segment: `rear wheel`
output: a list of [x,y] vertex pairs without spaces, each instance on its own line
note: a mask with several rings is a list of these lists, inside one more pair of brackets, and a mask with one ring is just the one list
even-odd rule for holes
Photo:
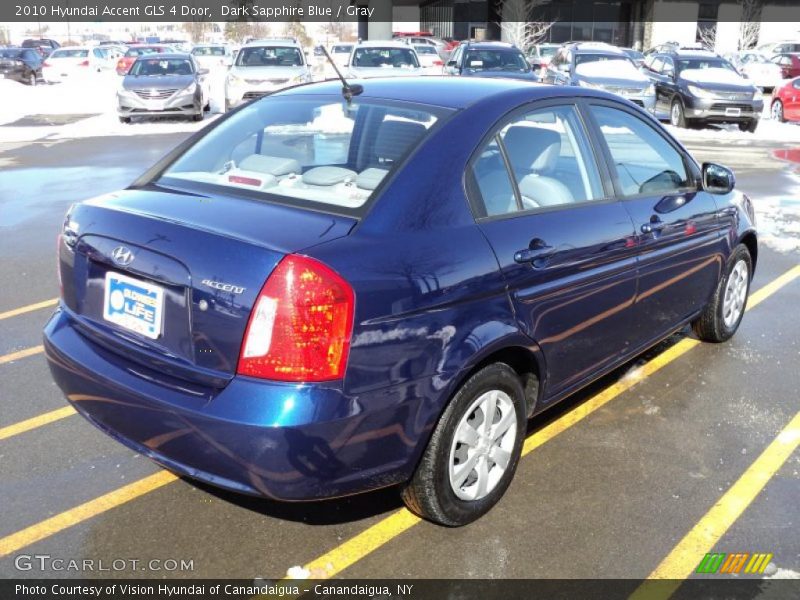
[[727,263],[725,272],[719,282],[713,296],[699,317],[692,325],[696,334],[701,340],[711,342],[722,342],[728,340],[738,329],[746,307],[752,273],[752,259],[746,245],[741,244],[735,248]]
[[758,119],[754,119],[746,122],[739,122],[738,126],[741,132],[748,132],[752,133],[756,131],[758,124]]
[[124,124],[130,124],[131,122],[131,118],[129,117],[119,117],[119,121]]
[[524,392],[519,378],[515,371],[505,364],[497,363],[486,367],[471,377],[453,397],[436,427],[418,467],[411,480],[402,491],[403,500],[411,511],[427,519],[446,526],[462,526],[478,518],[490,510],[502,496],[510,483],[520,457],[526,425]]
[[28,82],[30,86],[36,86],[37,82],[37,78],[35,72],[31,72],[30,76],[29,74]]
[[687,127],[683,105],[681,101],[675,98],[672,103],[670,113],[670,122],[674,127],[685,128]]
[[197,113],[192,116],[192,120],[196,122],[202,121],[204,117],[204,113],[201,108],[201,112]]
[[775,100],[771,107],[771,113],[772,119],[778,122],[785,122],[784,109],[781,100]]

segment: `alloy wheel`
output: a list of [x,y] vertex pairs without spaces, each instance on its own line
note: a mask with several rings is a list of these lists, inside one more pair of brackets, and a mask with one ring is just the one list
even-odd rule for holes
[[517,417],[514,403],[508,394],[500,390],[491,390],[478,397],[464,414],[457,426],[450,452],[449,463],[449,479],[452,490],[459,499],[467,501],[475,501],[485,497],[496,487],[509,465],[517,433]]
[[724,323],[726,327],[731,328],[736,325],[744,309],[747,295],[749,274],[747,263],[743,260],[739,260],[735,265],[729,276],[723,299],[722,314]]

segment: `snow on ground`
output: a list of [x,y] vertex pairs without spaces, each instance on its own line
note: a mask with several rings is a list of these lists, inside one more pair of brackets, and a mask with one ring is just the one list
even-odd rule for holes
[[[137,119],[130,125],[119,122],[116,112],[116,92],[123,79],[114,72],[93,73],[78,80],[52,84],[41,83],[33,87],[9,80],[0,80],[0,142],[18,141],[31,141],[45,137],[49,139],[106,136],[119,136],[196,131],[220,114],[224,106],[224,70],[214,70],[211,74],[211,87],[210,110],[203,122],[193,122],[186,118],[169,118]],[[11,124],[24,117],[34,115],[62,116],[67,115],[86,115],[65,124],[16,126]]]
[[760,196],[752,198],[756,213],[756,220],[759,233],[759,242],[768,246],[773,249],[783,253],[800,252],[800,194],[788,194],[784,196]]

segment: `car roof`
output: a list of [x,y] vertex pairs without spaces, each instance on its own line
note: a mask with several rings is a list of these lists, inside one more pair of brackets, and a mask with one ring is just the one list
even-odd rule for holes
[[295,40],[289,39],[263,39],[253,40],[247,43],[242,47],[251,47],[274,46],[299,47],[299,44]]
[[154,59],[158,60],[181,59],[191,59],[192,57],[189,53],[174,52],[170,52],[168,53],[158,53],[157,55],[151,54],[141,55],[138,59],[145,59],[150,60]]
[[604,54],[622,56],[626,56],[622,49],[600,42],[578,42],[573,45],[573,52],[577,54],[589,53],[596,54]]
[[722,58],[714,52],[704,50],[676,50],[661,53],[679,58]]
[[374,41],[362,41],[355,44],[354,45],[359,48],[364,47],[375,47],[398,48],[409,49],[409,44],[392,40],[388,40],[382,41],[376,40]]
[[[568,88],[505,78],[469,78],[434,76],[418,76],[420,77],[380,78],[361,80],[351,80],[350,84],[358,81],[363,87],[363,92],[357,97],[380,99],[431,105],[454,109],[461,109],[491,97],[499,98],[505,95],[512,95],[523,90],[530,92],[530,101],[552,97],[563,97],[566,89],[570,94],[585,96],[590,91],[585,88]],[[342,85],[337,79],[327,81],[292,87],[273,94],[272,96],[305,95],[341,95]]]
[[487,49],[510,50],[519,50],[516,46],[510,43],[494,41],[484,41],[480,42],[467,42],[463,45],[471,47],[475,47],[479,49]]

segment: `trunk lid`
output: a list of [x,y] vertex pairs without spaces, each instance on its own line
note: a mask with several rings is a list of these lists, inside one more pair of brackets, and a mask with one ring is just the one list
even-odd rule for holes
[[205,196],[155,188],[122,191],[75,205],[69,216],[58,248],[63,305],[71,312],[76,328],[103,347],[151,369],[148,376],[158,373],[170,378],[221,388],[235,375],[239,352],[252,306],[268,276],[283,256],[348,234],[355,223],[355,219],[227,196]]

